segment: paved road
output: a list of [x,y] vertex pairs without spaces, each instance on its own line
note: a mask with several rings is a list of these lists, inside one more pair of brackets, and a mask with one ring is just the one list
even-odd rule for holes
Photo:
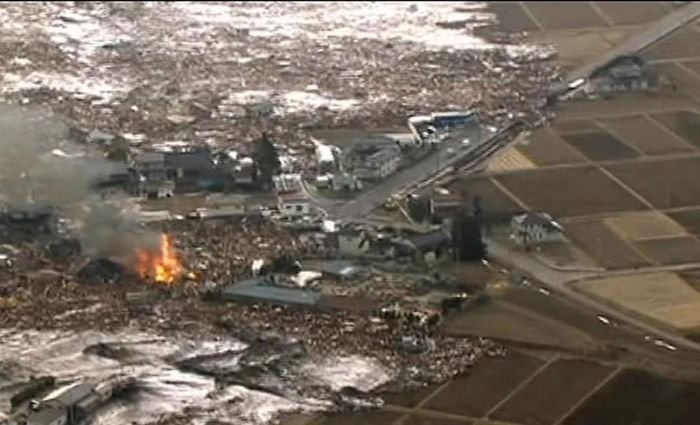
[[[645,321],[627,315],[612,306],[600,302],[572,289],[569,284],[574,281],[600,276],[611,277],[619,273],[603,273],[605,274],[586,272],[564,272],[552,269],[543,264],[526,252],[510,249],[503,244],[492,240],[487,240],[489,256],[498,263],[521,270],[530,275],[536,280],[571,299],[581,304],[589,307],[598,313],[606,315],[660,337],[677,346],[696,351],[700,351],[700,344],[659,328]],[[647,271],[659,271],[663,268],[655,269],[651,268]],[[624,270],[618,274],[625,274]]]
[[[463,132],[441,143],[439,150],[429,155],[412,165],[392,175],[380,183],[363,191],[351,201],[327,207],[328,216],[346,220],[366,217],[371,211],[383,203],[393,194],[428,178],[435,174],[438,170],[445,169],[483,143],[487,141],[489,135],[482,135],[478,129],[472,129]],[[471,143],[467,149],[461,143],[465,138],[469,138]]]

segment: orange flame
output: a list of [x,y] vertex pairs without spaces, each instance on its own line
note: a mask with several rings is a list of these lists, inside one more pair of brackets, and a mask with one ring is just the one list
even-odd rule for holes
[[150,252],[145,250],[139,249],[136,253],[138,265],[138,271],[142,278],[147,279],[153,279],[156,283],[172,284],[185,272],[177,257],[174,246],[168,235],[162,233],[160,241],[160,247],[159,252]]

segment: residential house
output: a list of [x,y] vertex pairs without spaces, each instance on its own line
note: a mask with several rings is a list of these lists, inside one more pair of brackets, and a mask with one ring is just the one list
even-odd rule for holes
[[300,191],[296,192],[285,192],[277,194],[278,200],[278,208],[282,216],[291,217],[299,217],[311,214],[312,208],[308,195],[305,192]]
[[205,189],[209,189],[222,183],[222,176],[217,173],[214,168],[213,159],[210,150],[206,148],[192,147],[191,146],[171,150],[170,152],[164,152],[164,162],[169,178],[174,180],[176,185],[176,190],[180,192],[195,191]]
[[424,233],[411,235],[406,237],[405,240],[409,246],[413,249],[415,253],[425,260],[429,258],[435,259],[440,257],[450,248],[451,242],[451,238],[449,234],[441,229],[436,230]]
[[362,185],[360,180],[356,176],[346,173],[335,173],[330,180],[330,184],[331,188],[335,191],[357,191],[362,189]]
[[401,152],[395,141],[387,138],[380,139],[370,139],[356,144],[349,149],[344,159],[345,165],[345,169],[359,179],[369,181],[375,181],[383,179],[395,172],[399,167],[401,160]]
[[302,191],[303,187],[302,179],[300,174],[282,174],[273,177],[273,182],[275,186],[275,190],[279,193],[292,193]]
[[134,168],[141,178],[150,181],[163,181],[168,178],[165,163],[165,154],[161,152],[146,152],[136,157],[134,165]]
[[538,212],[530,212],[514,216],[511,221],[511,238],[521,245],[528,247],[535,244],[543,243],[562,240],[564,236],[564,231],[561,225],[554,220],[549,214]]

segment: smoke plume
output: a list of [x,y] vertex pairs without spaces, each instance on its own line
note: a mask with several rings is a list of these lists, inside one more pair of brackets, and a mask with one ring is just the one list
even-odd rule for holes
[[135,219],[121,210],[118,205],[110,205],[96,195],[92,188],[96,179],[110,175],[115,165],[107,161],[98,151],[89,152],[86,147],[67,139],[67,128],[58,118],[38,110],[28,110],[14,106],[0,105],[0,199],[6,208],[23,209],[38,207],[54,207],[59,214],[76,222],[79,228],[78,235],[83,249],[88,255],[96,257],[128,258],[134,251],[136,247],[147,248],[157,243],[157,236],[141,228]]

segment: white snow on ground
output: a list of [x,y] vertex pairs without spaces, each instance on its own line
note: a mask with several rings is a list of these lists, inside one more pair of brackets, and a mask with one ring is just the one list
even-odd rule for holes
[[272,91],[258,90],[245,90],[230,93],[226,99],[221,102],[220,111],[224,116],[233,105],[245,106],[252,105],[257,105],[268,102],[274,107],[277,112],[286,113],[296,113],[316,110],[319,108],[327,108],[331,111],[341,111],[351,109],[360,105],[360,101],[353,99],[334,99],[316,93],[300,91],[293,91],[278,93]]
[[76,97],[85,96],[97,97],[106,102],[112,100],[116,94],[124,93],[128,91],[128,87],[123,86],[117,87],[108,82],[97,79],[93,79],[81,77],[69,74],[49,73],[35,71],[24,75],[9,73],[3,75],[2,82],[0,89],[3,92],[11,92],[31,89],[46,88],[76,94]]

